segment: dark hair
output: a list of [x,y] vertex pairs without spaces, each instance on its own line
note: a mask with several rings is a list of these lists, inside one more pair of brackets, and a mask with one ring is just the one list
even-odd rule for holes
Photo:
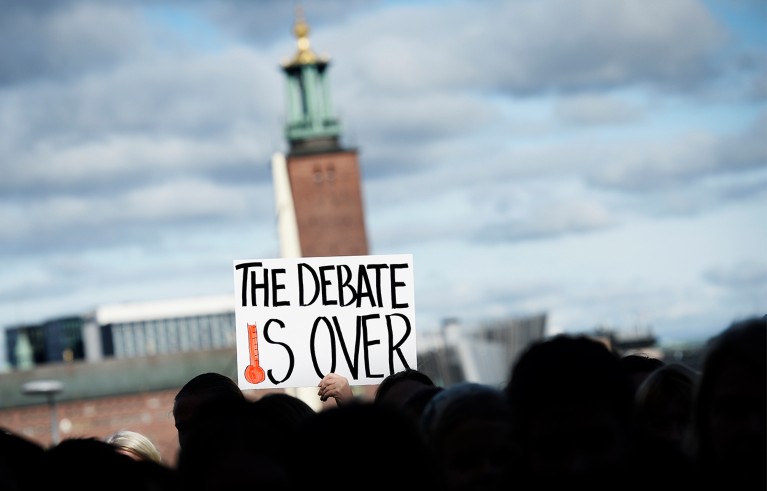
[[648,373],[665,365],[664,361],[644,353],[634,353],[625,355],[619,359],[620,364],[627,373],[631,374],[639,372],[643,372]]
[[[538,489],[583,488],[602,491],[616,488],[616,480],[633,474],[637,462],[633,459],[634,441],[631,429],[634,397],[634,391],[628,377],[619,365],[619,356],[602,341],[586,335],[559,334],[535,342],[523,351],[513,366],[508,384],[504,389],[510,403],[510,429],[514,458],[519,465],[522,481]],[[575,466],[568,464],[576,458],[580,465]]]
[[[117,451],[116,447],[94,437],[71,437],[63,440],[59,443],[46,449],[40,471],[42,479],[41,489],[52,489],[60,485],[64,476],[73,476],[76,480],[72,482],[77,489],[87,491],[107,488],[122,491],[144,489],[148,483],[142,469],[134,459]],[[111,476],[109,481],[104,481],[104,476]]]
[[430,400],[444,390],[444,387],[434,386],[426,386],[420,389],[419,389],[405,399],[400,408],[407,414],[414,418],[418,423]]
[[41,477],[39,472],[45,450],[42,445],[8,429],[0,427],[0,488],[12,490],[38,489]]
[[[734,322],[707,342],[702,363],[702,367],[693,402],[692,426],[688,449],[701,467],[708,471],[715,471],[721,464],[716,461],[709,420],[713,411],[724,412],[735,410],[738,415],[730,414],[731,419],[752,417],[750,411],[759,414],[764,425],[765,386],[767,386],[767,316],[749,318]],[[741,435],[741,444],[737,446],[737,452],[726,452],[731,462],[743,461],[738,464],[751,471],[757,469],[759,482],[764,483],[767,475],[764,471],[766,461],[764,431],[763,426],[758,440],[753,434],[748,441]],[[743,400],[741,395],[731,394],[729,403],[733,408],[724,408],[714,401],[714,392],[721,376],[734,367],[744,371],[743,382],[760,393],[759,400]],[[750,478],[744,473],[738,479]]]
[[396,385],[400,382],[407,380],[418,382],[428,386],[435,386],[435,384],[431,378],[426,374],[416,369],[408,368],[401,371],[393,373],[384,378],[376,390],[373,402],[380,403],[388,392]]
[[270,425],[277,426],[280,430],[291,431],[295,429],[304,419],[314,414],[315,410],[307,403],[298,397],[285,393],[275,393],[267,393],[259,399],[250,404],[253,409],[253,413],[258,415],[268,421]]
[[238,385],[230,378],[222,374],[214,372],[210,372],[197,375],[191,379],[179,390],[174,399],[176,401],[184,397],[191,395],[197,396],[202,395],[214,397],[222,396],[227,397],[229,396],[240,399],[244,399],[244,395]]
[[543,407],[557,406],[560,401],[573,400],[602,401],[612,407],[615,413],[625,424],[629,425],[633,407],[633,389],[625,372],[620,369],[619,357],[603,343],[585,335],[561,334],[532,343],[519,357],[512,368],[508,384],[503,389],[510,401],[514,423],[524,425],[528,417]]
[[190,380],[179,390],[174,399],[173,414],[178,435],[180,447],[184,447],[195,430],[201,426],[200,421],[205,422],[201,415],[205,413],[203,410],[211,406],[223,405],[230,406],[236,406],[240,404],[244,404],[247,400],[241,390],[235,382],[227,376],[213,372],[209,372],[195,376]]
[[470,419],[485,420],[500,420],[509,421],[510,417],[508,401],[505,395],[501,390],[491,386],[472,382],[464,382],[450,386],[434,395],[424,408],[420,422],[422,432],[430,443],[437,446],[442,445],[441,439],[461,424]]

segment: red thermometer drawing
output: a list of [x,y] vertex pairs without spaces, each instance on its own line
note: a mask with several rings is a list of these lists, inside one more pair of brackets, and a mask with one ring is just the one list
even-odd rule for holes
[[257,384],[265,380],[265,371],[260,367],[259,362],[258,346],[256,324],[248,324],[249,353],[250,357],[250,363],[246,368],[244,374],[246,380],[250,383]]

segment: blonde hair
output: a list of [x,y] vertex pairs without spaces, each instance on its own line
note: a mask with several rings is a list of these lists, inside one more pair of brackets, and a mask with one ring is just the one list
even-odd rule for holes
[[134,431],[126,430],[120,430],[108,436],[104,441],[116,447],[120,452],[124,453],[137,460],[147,460],[162,463],[162,458],[160,452],[151,440],[143,434]]

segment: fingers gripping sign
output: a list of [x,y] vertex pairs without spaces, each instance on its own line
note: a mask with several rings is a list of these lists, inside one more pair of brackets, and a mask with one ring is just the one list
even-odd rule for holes
[[319,388],[318,395],[323,402],[330,398],[334,398],[339,406],[354,400],[354,395],[352,391],[347,378],[339,374],[333,373],[329,373],[322,379],[318,385]]

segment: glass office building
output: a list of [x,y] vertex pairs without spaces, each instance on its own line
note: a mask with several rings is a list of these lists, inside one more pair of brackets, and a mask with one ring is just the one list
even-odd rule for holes
[[108,358],[134,358],[186,352],[235,347],[235,328],[234,301],[230,295],[148,302],[105,305],[82,315],[54,319],[40,324],[9,327],[5,332],[5,358],[11,369],[23,369],[42,364],[77,361],[96,361]]

